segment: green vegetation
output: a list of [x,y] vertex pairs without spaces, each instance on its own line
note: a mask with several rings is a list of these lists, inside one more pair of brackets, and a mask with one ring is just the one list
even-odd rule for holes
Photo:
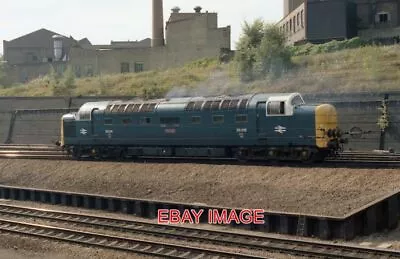
[[348,49],[335,52],[311,55],[295,56],[291,58],[292,68],[279,78],[268,77],[247,82],[242,82],[238,72],[239,66],[237,62],[232,62],[228,64],[219,64],[216,59],[205,59],[194,62],[182,67],[170,69],[163,71],[151,71],[139,73],[118,74],[76,79],[71,88],[66,93],[53,87],[69,81],[62,78],[54,79],[51,75],[36,79],[26,84],[0,89],[0,96],[47,96],[69,94],[77,96],[82,95],[98,95],[119,96],[123,95],[136,96],[144,98],[158,98],[175,89],[194,95],[209,94],[236,94],[260,92],[299,92],[303,93],[330,92],[363,92],[368,91],[383,92],[391,90],[399,90],[400,80],[400,46],[369,46],[353,49]]
[[250,24],[246,22],[244,23],[242,36],[241,36],[237,45],[237,50],[235,59],[238,64],[239,74],[242,81],[251,81],[255,79],[262,79],[268,76],[274,78],[280,77],[290,66],[291,54],[288,47],[285,46],[285,37],[284,33],[280,31],[278,26],[266,24],[258,18],[254,23]]
[[54,96],[68,96],[73,95],[74,92],[73,92],[76,87],[75,81],[75,77],[73,69],[69,65],[63,74],[62,77],[59,77],[52,67],[48,77],[49,77],[50,85],[52,92]]
[[139,73],[114,74],[110,75],[101,75],[97,77],[77,78],[74,77],[71,70],[68,68],[62,76],[57,75],[53,69],[50,71],[49,75],[33,80],[26,84],[0,89],[0,96],[54,96],[65,95],[84,96],[107,95],[120,96],[125,95],[146,98],[158,98],[162,97],[170,90],[176,87],[189,88],[195,87],[199,83],[207,80],[213,71],[220,70],[221,66],[216,59],[203,59],[188,64],[182,67],[170,69],[162,71],[151,71]]
[[361,39],[357,37],[348,40],[338,41],[334,40],[326,43],[324,44],[314,44],[308,43],[303,45],[295,46],[290,47],[290,52],[291,50],[292,55],[296,56],[311,55],[326,53],[330,53],[342,50],[359,48],[366,45],[366,43],[361,40]]
[[389,128],[390,124],[390,120],[388,106],[388,102],[387,100],[383,100],[379,109],[381,113],[381,115],[378,120],[377,124],[381,130],[381,132],[384,132]]
[[[358,38],[340,42],[334,41],[319,45],[308,44],[292,47],[285,47],[285,39],[283,34],[274,26],[266,24],[260,20],[256,20],[253,24],[244,23],[243,32],[238,43],[234,61],[227,64],[221,64],[215,59],[206,58],[188,64],[183,67],[137,73],[116,74],[76,79],[70,67],[60,76],[52,69],[48,75],[34,80],[26,84],[0,88],[0,96],[95,96],[99,95],[112,96],[135,96],[145,99],[161,98],[166,96],[199,95],[220,95],[229,94],[233,95],[260,92],[342,93],[349,92],[364,92],[368,91],[381,92],[393,90],[399,90],[400,80],[400,45],[376,46],[366,45]],[[382,128],[386,125],[383,117]],[[0,85],[2,75],[0,70]]]

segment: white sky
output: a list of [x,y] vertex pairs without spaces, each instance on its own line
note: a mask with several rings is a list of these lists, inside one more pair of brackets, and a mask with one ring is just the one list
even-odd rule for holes
[[[109,44],[111,40],[140,40],[151,36],[151,0],[66,0],[12,0],[0,0],[0,53],[3,53],[3,40],[11,40],[41,28],[45,28],[66,36],[73,36],[76,40],[86,37],[94,44]],[[239,37],[243,21],[251,21],[257,18],[262,18],[268,22],[277,22],[283,17],[283,0],[251,0],[247,1],[239,0],[195,0],[164,0],[164,20],[168,20],[171,7],[179,6],[182,12],[192,12],[194,7],[198,5],[203,7],[202,11],[219,12],[219,26],[232,25],[232,42],[235,43]]]

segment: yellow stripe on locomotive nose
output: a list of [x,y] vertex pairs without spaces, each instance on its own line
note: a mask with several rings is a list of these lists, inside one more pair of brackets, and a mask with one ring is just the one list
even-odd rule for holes
[[336,129],[338,125],[337,124],[337,115],[336,108],[332,105],[328,104],[324,104],[316,107],[315,112],[315,116],[316,138],[316,143],[317,147],[322,148],[327,148],[330,140],[326,133],[329,129]]

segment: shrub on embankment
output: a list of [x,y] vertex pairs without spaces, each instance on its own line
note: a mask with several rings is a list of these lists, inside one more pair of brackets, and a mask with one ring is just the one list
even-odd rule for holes
[[0,89],[0,96],[36,96],[71,95],[75,96],[84,95],[91,95],[116,96],[121,95],[136,96],[144,98],[155,98],[164,97],[167,93],[168,97],[179,96],[236,94],[260,92],[299,92],[303,93],[334,92],[363,92],[367,91],[380,92],[400,90],[400,45],[391,46],[365,46],[358,48],[341,50],[333,52],[295,56],[291,57],[291,68],[279,77],[269,77],[243,82],[240,77],[238,62],[232,62],[228,64],[219,64],[216,59],[205,59],[190,63],[182,67],[170,69],[163,71],[151,71],[140,73],[117,74],[71,80],[59,79],[60,83],[72,82],[73,88],[66,94],[62,91],[56,92],[51,79],[47,76],[32,81],[26,84],[4,88]]

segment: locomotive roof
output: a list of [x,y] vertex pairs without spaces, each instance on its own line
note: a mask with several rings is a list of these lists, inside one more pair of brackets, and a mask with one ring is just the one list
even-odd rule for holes
[[180,111],[203,110],[217,110],[225,108],[233,109],[238,108],[242,109],[253,108],[260,102],[266,102],[269,100],[289,101],[298,96],[302,96],[298,93],[275,93],[271,94],[259,93],[261,94],[256,94],[237,96],[226,96],[204,97],[194,97],[176,98],[152,100],[142,101],[144,100],[114,101],[91,102],[86,103],[80,107],[78,114],[83,115],[88,115],[95,109],[101,111],[112,113],[129,112],[143,112],[166,111]]

